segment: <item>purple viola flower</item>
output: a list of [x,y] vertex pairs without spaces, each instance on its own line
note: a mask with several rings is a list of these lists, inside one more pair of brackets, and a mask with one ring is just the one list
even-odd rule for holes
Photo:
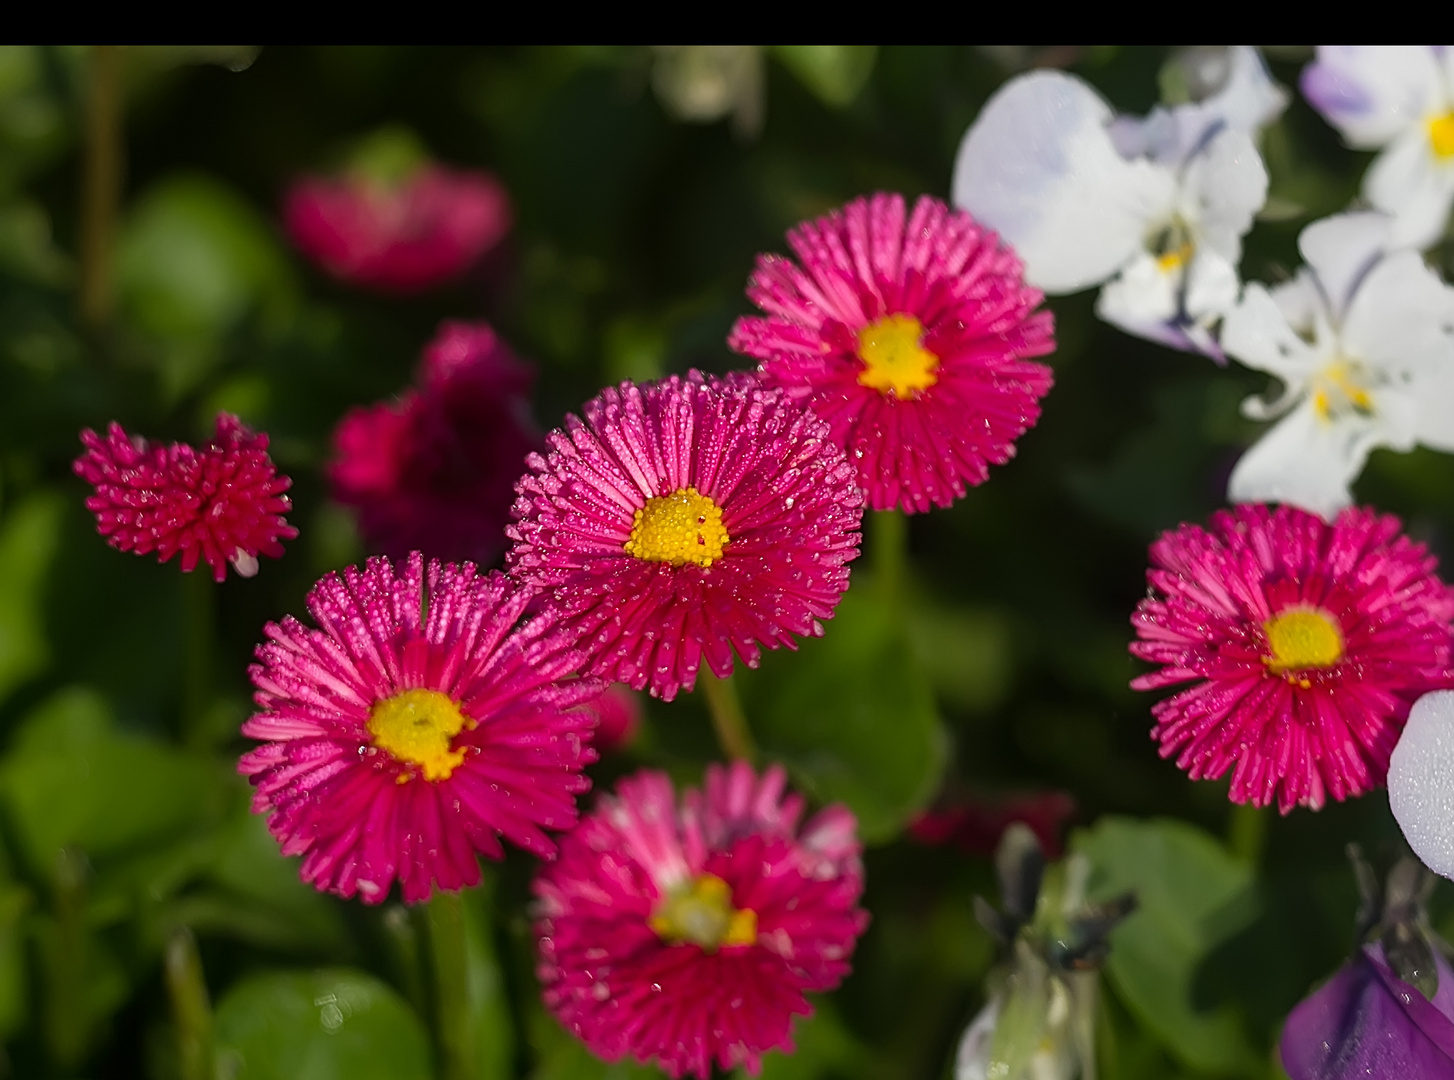
[[1389,968],[1381,944],[1364,945],[1336,975],[1292,1011],[1283,1030],[1280,1050],[1283,1064],[1291,1080],[1340,1080],[1357,1077],[1372,1080],[1454,1080],[1454,973],[1438,950],[1433,951],[1439,986],[1431,1001]]

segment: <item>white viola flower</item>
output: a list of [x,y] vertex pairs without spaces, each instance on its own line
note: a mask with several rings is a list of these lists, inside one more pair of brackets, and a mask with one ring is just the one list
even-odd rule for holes
[[1303,70],[1299,83],[1305,97],[1356,149],[1383,149],[1365,174],[1362,192],[1372,206],[1393,216],[1393,244],[1421,248],[1432,245],[1444,233],[1454,195],[1454,51],[1444,46],[1318,46],[1315,61]]
[[1408,451],[1417,443],[1454,452],[1454,293],[1412,250],[1394,248],[1391,220],[1384,214],[1366,212],[1333,216],[1306,227],[1298,239],[1305,265],[1293,280],[1270,289],[1253,282],[1222,323],[1221,342],[1225,352],[1248,366],[1274,374],[1285,385],[1275,400],[1247,399],[1242,408],[1253,419],[1281,418],[1240,460],[1230,476],[1230,502],[1287,502],[1330,519],[1353,500],[1349,489],[1374,446]]
[[1153,111],[1147,118],[1117,117],[1096,91],[1075,76],[1046,70],[1011,79],[986,105],[958,148],[953,184],[953,202],[1002,235],[1025,260],[1027,280],[1048,293],[1066,293],[1103,283],[1097,314],[1130,333],[1221,358],[1211,330],[1238,297],[1241,241],[1266,198],[1268,175],[1251,138],[1257,128],[1281,112],[1286,96],[1273,84],[1255,51],[1241,46],[1228,52],[1226,81],[1217,92],[1199,102]]

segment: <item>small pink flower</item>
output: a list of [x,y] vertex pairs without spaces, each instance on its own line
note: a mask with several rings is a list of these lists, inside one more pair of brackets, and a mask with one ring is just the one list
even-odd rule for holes
[[268,625],[250,671],[259,711],[242,726],[244,735],[262,741],[238,766],[256,788],[253,811],[270,814],[268,827],[286,855],[303,855],[302,878],[319,889],[371,903],[382,902],[397,878],[406,903],[426,899],[434,887],[452,891],[479,881],[478,854],[501,859],[500,836],[541,857],[552,857],[556,846],[543,829],[568,829],[576,823],[575,796],[590,786],[580,770],[597,757],[588,744],[593,715],[576,707],[602,690],[595,680],[573,678],[582,657],[540,619],[516,628],[530,595],[498,572],[481,576],[473,566],[425,562],[417,552],[397,567],[384,557],[321,579],[307,597],[307,607],[321,629],[310,629],[290,617]]
[[1430,690],[1454,687],[1454,594],[1435,573],[1436,561],[1423,547],[1401,535],[1399,519],[1363,509],[1345,509],[1331,525],[1299,508],[1244,505],[1213,515],[1211,530],[1185,524],[1151,545],[1150,593],[1131,618],[1138,638],[1129,651],[1161,669],[1133,680],[1132,688],[1147,690],[1194,680],[1195,685],[1152,707],[1162,757],[1172,757],[1193,779],[1216,778],[1232,770],[1230,799],[1264,807],[1275,800],[1284,814],[1297,804],[1319,809],[1329,796],[1339,801],[1384,785],[1390,756],[1414,701]]
[[549,454],[530,456],[528,473],[519,481],[507,564],[513,574],[542,592],[544,610],[592,656],[591,673],[670,699],[682,688],[692,688],[702,661],[724,678],[733,668],[733,648],[748,666],[756,666],[762,648],[795,647],[796,636],[819,635],[848,584],[848,562],[857,555],[862,504],[852,469],[820,420],[742,372],[721,380],[692,373],[647,385],[609,388],[584,407],[585,422],[573,416],[547,438]]
[[842,805],[829,806],[801,827],[802,797],[784,794],[785,773],[774,765],[759,778],[749,765],[710,766],[704,793],[689,788],[679,804],[667,776],[646,771],[624,780],[561,843],[560,859],[536,877],[539,968],[546,1005],[597,1055],[611,1062],[628,1055],[643,1064],[653,1060],[674,1078],[689,1072],[707,1080],[715,1063],[724,1073],[741,1065],[756,1074],[763,1051],[791,1048],[791,1017],[812,1012],[804,994],[834,989],[850,970],[849,958],[869,916],[857,905],[864,885],[854,818]]
[[114,421],[104,439],[89,428],[80,434],[86,450],[73,464],[74,473],[96,488],[85,504],[96,516],[99,533],[115,548],[143,555],[156,550],[160,562],[167,562],[180,550],[182,570],[190,573],[202,559],[211,567],[216,581],[224,580],[229,562],[245,578],[257,574],[259,554],[275,558],[284,554],[281,542],[299,535],[282,517],[292,508],[286,493],[292,480],[279,474],[267,453],[268,435],[251,433],[234,415],[219,413],[213,440],[200,449],[179,442],[164,447],[130,436]]
[[871,508],[922,512],[932,505],[947,506],[986,479],[990,464],[1004,464],[1014,453],[1014,441],[1039,419],[1039,400],[1052,386],[1051,370],[1028,359],[1054,350],[1052,314],[1038,309],[1043,295],[1025,284],[1021,260],[991,232],[934,198],[920,197],[907,221],[902,196],[880,194],[851,202],[843,210],[798,226],[787,238],[802,265],[776,255],[760,255],[747,296],[768,314],[739,319],[728,340],[734,350],[759,359],[765,384],[784,387],[831,425],[833,437],[854,460]]
[[340,281],[386,293],[405,294],[419,292],[458,278],[503,237],[511,225],[510,201],[503,187],[491,175],[430,165],[420,169],[396,187],[350,175],[338,178],[307,177],[295,183],[285,199],[284,217],[287,231],[298,248]]
[[395,402],[352,409],[337,426],[333,436],[334,457],[326,470],[335,500],[358,509],[360,531],[370,549],[401,559],[414,549],[441,559],[489,564],[501,554],[516,481],[524,468],[527,454],[540,445],[540,437],[530,417],[528,398],[534,379],[534,369],[517,359],[486,323],[445,322],[425,350],[416,386]]

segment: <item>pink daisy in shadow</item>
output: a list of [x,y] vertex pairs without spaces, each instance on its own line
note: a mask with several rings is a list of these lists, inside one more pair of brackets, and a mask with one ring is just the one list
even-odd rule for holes
[[143,555],[156,551],[160,562],[167,562],[180,551],[182,571],[191,572],[201,560],[209,565],[217,582],[224,581],[229,563],[244,578],[258,573],[258,556],[282,557],[282,542],[299,534],[282,516],[291,510],[288,476],[279,475],[267,451],[268,435],[251,431],[232,415],[219,412],[212,441],[199,449],[179,442],[165,447],[128,434],[114,421],[104,438],[88,428],[80,436],[86,451],[73,462],[73,472],[96,489],[84,504],[95,514],[99,533],[116,549]]
[[375,904],[384,900],[396,878],[407,903],[426,899],[435,887],[454,891],[479,881],[478,854],[502,858],[501,837],[541,857],[552,857],[556,846],[543,829],[568,829],[576,823],[575,796],[590,786],[580,770],[597,757],[589,744],[594,715],[578,707],[603,689],[595,680],[573,678],[582,657],[539,619],[517,627],[529,594],[499,572],[482,575],[472,566],[425,561],[416,553],[397,567],[384,557],[321,579],[306,599],[319,630],[289,619],[269,624],[250,670],[259,711],[243,725],[243,735],[262,741],[238,765],[256,789],[253,811],[270,815],[267,825],[286,855],[303,855],[301,877],[319,889]]
[[1231,801],[1263,806],[1276,802],[1282,812],[1362,794],[1385,783],[1389,758],[1415,700],[1428,691],[1454,686],[1454,592],[1435,575],[1436,559],[1402,534],[1399,519],[1358,508],[1345,509],[1332,524],[1297,508],[1248,504],[1214,514],[1210,531],[1189,523],[1163,535],[1151,546],[1150,593],[1131,617],[1138,640],[1130,644],[1131,655],[1161,666],[1130,684],[1141,691],[1192,681],[1194,685],[1152,707],[1161,756],[1172,757],[1194,779],[1219,778],[1231,769]]
[[360,176],[346,175],[338,178],[306,177],[293,184],[284,201],[285,228],[295,245],[336,279],[383,293],[407,294],[420,292],[460,277],[509,230],[512,218],[509,199],[503,186],[489,174],[427,165],[395,185]]
[[851,953],[869,918],[858,904],[864,886],[854,817],[845,807],[832,805],[799,827],[804,800],[784,793],[785,773],[774,765],[760,777],[745,762],[708,768],[705,793],[688,788],[679,805],[670,780],[660,772],[643,772],[624,780],[561,843],[560,859],[542,870],[534,883],[541,977],[546,1005],[592,1052],[611,1062],[626,1056],[657,1064],[674,1078],[689,1072],[708,1080],[714,1061],[723,1072],[741,1066],[756,1074],[763,1051],[792,1048],[791,1018],[812,1012],[804,993],[832,990],[849,973]]
[[757,359],[764,384],[782,387],[830,424],[834,440],[848,451],[873,509],[918,512],[949,504],[986,479],[990,464],[1004,464],[1014,453],[1014,441],[1039,419],[1039,400],[1052,387],[1051,369],[1028,359],[1054,350],[1053,317],[1039,308],[1044,296],[1024,283],[1022,263],[1013,251],[966,213],[951,210],[938,200],[921,196],[908,217],[902,196],[880,193],[793,229],[787,238],[801,265],[778,255],[760,255],[747,294],[767,315],[739,319],[729,337],[730,348]]
[[848,562],[857,555],[862,504],[852,468],[819,419],[743,372],[721,379],[692,373],[648,385],[608,388],[547,438],[549,453],[529,457],[529,472],[519,481],[507,564],[511,572],[541,592],[548,616],[591,654],[590,672],[670,700],[681,688],[692,689],[701,662],[723,678],[733,670],[733,648],[748,666],[756,666],[762,648],[795,647],[796,636],[819,635],[848,585]]
[[489,325],[446,321],[424,351],[416,387],[396,401],[349,410],[333,433],[333,458],[326,469],[335,500],[358,509],[359,528],[369,548],[398,559],[417,549],[427,556],[486,565],[497,559],[505,543],[504,529],[527,454],[541,445],[540,435],[531,418],[528,399],[535,375],[532,367],[517,359]]

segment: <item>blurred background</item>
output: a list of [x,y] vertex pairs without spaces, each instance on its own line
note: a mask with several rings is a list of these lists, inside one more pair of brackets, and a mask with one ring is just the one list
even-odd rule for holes
[[[486,320],[538,371],[531,411],[543,431],[612,381],[747,366],[724,345],[756,253],[784,250],[787,228],[878,189],[946,197],[955,147],[986,98],[1010,75],[1037,65],[1075,70],[1122,111],[1145,112],[1162,97],[1167,50],[1126,47],[21,48],[0,48],[0,1040],[0,1077],[402,1079],[435,1075],[433,990],[419,911],[342,902],[306,887],[248,808],[249,788],[235,773],[251,691],[246,669],[265,622],[300,613],[312,581],[367,554],[351,510],[328,498],[332,430],[350,408],[399,397],[442,319]],[[1351,948],[1356,895],[1343,847],[1356,839],[1378,862],[1401,844],[1382,792],[1316,813],[1231,812],[1224,783],[1190,783],[1149,740],[1151,696],[1130,692],[1129,613],[1145,591],[1145,548],[1158,532],[1222,506],[1229,468],[1256,433],[1237,407],[1266,377],[1130,338],[1094,319],[1088,293],[1056,300],[1055,387],[1015,459],[948,511],[868,522],[853,586],[827,634],[739,679],[754,737],[816,801],[845,800],[862,823],[872,918],[850,979],[798,1028],[798,1054],[766,1057],[772,1080],[947,1077],[958,1037],[981,1004],[995,946],[972,915],[973,895],[996,896],[990,852],[1009,820],[1028,820],[1056,854],[1066,843],[1093,856],[1098,892],[1138,888],[1142,910],[1116,932],[1098,1029],[1105,1077],[1278,1077],[1272,1049],[1283,1017]],[[269,434],[278,468],[292,477],[296,539],[254,578],[224,581],[112,550],[98,535],[71,467],[81,431],[114,421],[153,440],[205,441],[220,409]],[[404,169],[426,159],[495,176],[513,206],[509,231],[453,279],[407,296],[367,289],[330,275],[292,245],[282,224],[285,194],[302,175]],[[540,1007],[527,905],[533,859],[514,851],[470,897],[470,998],[481,1077],[628,1077],[653,1071],[594,1062]],[[1297,97],[1264,138],[1272,199],[1246,244],[1243,277],[1272,282],[1291,276],[1301,226],[1350,202],[1364,163]],[[1378,450],[1356,489],[1450,563],[1454,460]],[[640,730],[591,769],[598,788],[645,764],[693,784],[718,753],[704,709],[689,694],[669,705],[646,700]],[[1277,79],[1291,88],[1311,49],[1267,54]],[[890,555],[895,529],[907,528],[907,561]]]

